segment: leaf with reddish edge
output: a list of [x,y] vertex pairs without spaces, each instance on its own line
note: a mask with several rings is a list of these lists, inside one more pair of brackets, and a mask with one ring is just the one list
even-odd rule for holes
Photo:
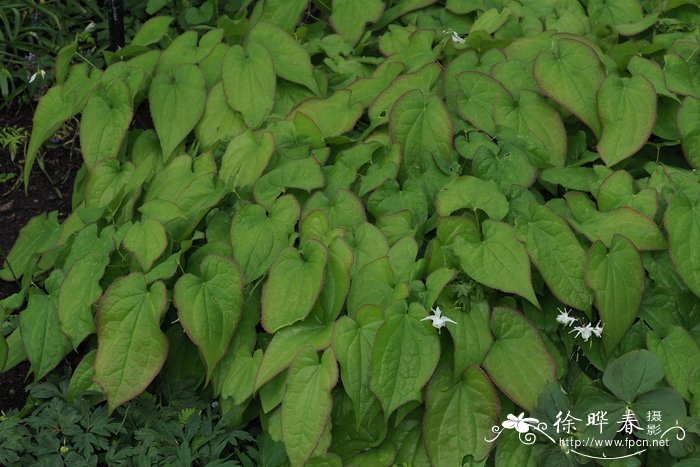
[[174,298],[181,324],[192,341],[197,345],[206,364],[208,382],[214,370],[229,348],[230,341],[241,318],[243,299],[243,276],[238,265],[231,259],[216,255],[209,255],[203,260],[196,273],[189,272],[181,277],[174,286]]
[[168,351],[168,340],[160,328],[160,321],[168,308],[167,291],[164,282],[158,281],[149,288],[144,275],[140,273],[133,273],[116,280],[105,293],[97,313],[97,329],[98,345],[95,363],[95,373],[94,380],[101,386],[107,397],[110,414],[121,404],[139,395],[151,382],[160,371],[166,359]]

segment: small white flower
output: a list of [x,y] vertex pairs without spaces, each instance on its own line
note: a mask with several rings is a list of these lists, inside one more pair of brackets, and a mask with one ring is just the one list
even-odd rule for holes
[[565,326],[569,326],[573,324],[578,320],[574,317],[570,317],[569,314],[572,310],[570,309],[564,308],[564,310],[557,308],[560,313],[559,314],[556,319],[557,321]]
[[602,336],[603,327],[604,325],[599,321],[596,326],[592,331],[595,336],[599,338]]
[[440,332],[441,328],[445,326],[447,322],[457,324],[457,322],[445,316],[442,316],[442,312],[439,307],[430,310],[434,313],[420,320],[422,321],[427,320],[432,320],[432,326],[436,328]]
[[524,411],[517,416],[510,414],[507,415],[507,420],[502,422],[502,426],[507,429],[515,429],[520,433],[527,433],[530,427],[536,425],[540,420],[533,418],[524,418]]
[[28,82],[31,83],[36,80],[37,76],[39,76],[43,79],[45,78],[46,74],[46,73],[43,69],[39,69],[38,71],[31,75],[31,76]]
[[447,30],[443,30],[443,34],[450,35],[451,35],[451,38],[454,43],[464,44],[465,43],[465,39],[460,37],[457,32],[454,31],[450,29],[445,29]]
[[585,326],[580,326],[574,327],[570,333],[576,332],[578,334],[574,337],[581,337],[586,343],[595,331],[590,323]]
[[84,32],[89,33],[93,31],[96,27],[96,23],[95,23],[91,21],[86,27],[85,26]]

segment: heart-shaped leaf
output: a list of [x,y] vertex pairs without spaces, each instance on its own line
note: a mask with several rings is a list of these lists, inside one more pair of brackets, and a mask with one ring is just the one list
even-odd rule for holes
[[309,240],[302,245],[301,251],[291,247],[281,251],[270,268],[269,277],[263,288],[262,305],[262,323],[267,332],[272,333],[297,321],[304,319],[311,311],[318,297],[324,283],[325,275],[325,269],[328,258],[328,250],[324,245],[315,240]]
[[123,403],[135,397],[143,391],[157,375],[165,362],[168,350],[167,338],[160,328],[160,322],[167,309],[167,288],[162,282],[156,282],[149,288],[143,275],[138,272],[118,279],[112,284],[103,297],[97,316],[98,347],[95,362],[95,380],[102,388],[107,397],[110,412]]
[[608,251],[600,241],[593,244],[586,259],[585,270],[586,283],[594,291],[595,299],[595,305],[603,322],[603,342],[607,350],[612,351],[627,333],[630,327],[635,320],[643,297],[645,278],[641,259],[633,244],[626,238],[620,235],[615,235]]
[[255,42],[251,42],[245,50],[239,46],[232,46],[224,57],[222,65],[222,82],[228,103],[235,110],[240,112],[249,128],[256,128],[262,125],[269,115],[274,103],[276,84],[276,78],[273,67],[273,60],[266,48]]
[[237,264],[232,260],[216,255],[209,255],[200,263],[197,273],[189,273],[180,277],[174,287],[174,300],[178,310],[178,316],[183,327],[191,339],[199,348],[207,367],[207,381],[220,360],[228,350],[230,341],[241,318],[243,295],[243,277]]
[[512,309],[498,307],[493,310],[491,322],[491,329],[495,338],[482,364],[493,382],[513,401],[520,406],[529,411],[535,407],[538,397],[548,383],[556,379],[556,369],[554,361],[545,344],[534,326],[520,313]]
[[177,147],[196,126],[205,109],[207,93],[203,74],[195,64],[183,64],[171,70],[160,71],[156,73],[149,89],[149,100],[152,119],[161,144],[164,156],[167,160]]
[[602,126],[602,133],[597,148],[603,161],[609,166],[614,165],[636,153],[647,140],[654,126],[656,119],[657,102],[655,89],[646,79],[638,75],[630,78],[620,78],[614,75],[610,75],[603,82],[598,92],[598,112]]

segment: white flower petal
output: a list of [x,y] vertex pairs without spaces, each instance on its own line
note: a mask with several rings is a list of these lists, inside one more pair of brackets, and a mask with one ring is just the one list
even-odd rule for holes
[[525,433],[529,432],[529,425],[525,423],[520,422],[516,424],[515,429],[520,433]]
[[502,426],[507,429],[512,429],[516,427],[517,423],[516,421],[507,420],[502,422]]

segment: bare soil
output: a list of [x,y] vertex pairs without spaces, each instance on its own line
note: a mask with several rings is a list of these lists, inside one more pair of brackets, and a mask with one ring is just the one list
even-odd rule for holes
[[[22,227],[33,217],[44,212],[57,211],[61,221],[71,212],[71,196],[75,176],[82,163],[80,153],[71,149],[66,141],[72,138],[71,129],[60,136],[61,140],[47,146],[43,152],[45,174],[36,163],[30,177],[28,192],[25,194],[23,186],[16,184],[17,180],[21,180],[24,161],[22,149],[17,155],[15,161],[11,160],[9,150],[0,147],[0,180],[12,178],[0,184],[0,263],[12,247]],[[24,362],[6,372],[0,374],[0,411],[19,409],[24,405],[26,398],[25,387],[31,380],[26,378],[30,363]],[[28,106],[19,108],[10,108],[0,113],[0,129],[9,127],[22,128],[31,131],[33,109]],[[0,300],[18,291],[17,283],[0,281]]]

